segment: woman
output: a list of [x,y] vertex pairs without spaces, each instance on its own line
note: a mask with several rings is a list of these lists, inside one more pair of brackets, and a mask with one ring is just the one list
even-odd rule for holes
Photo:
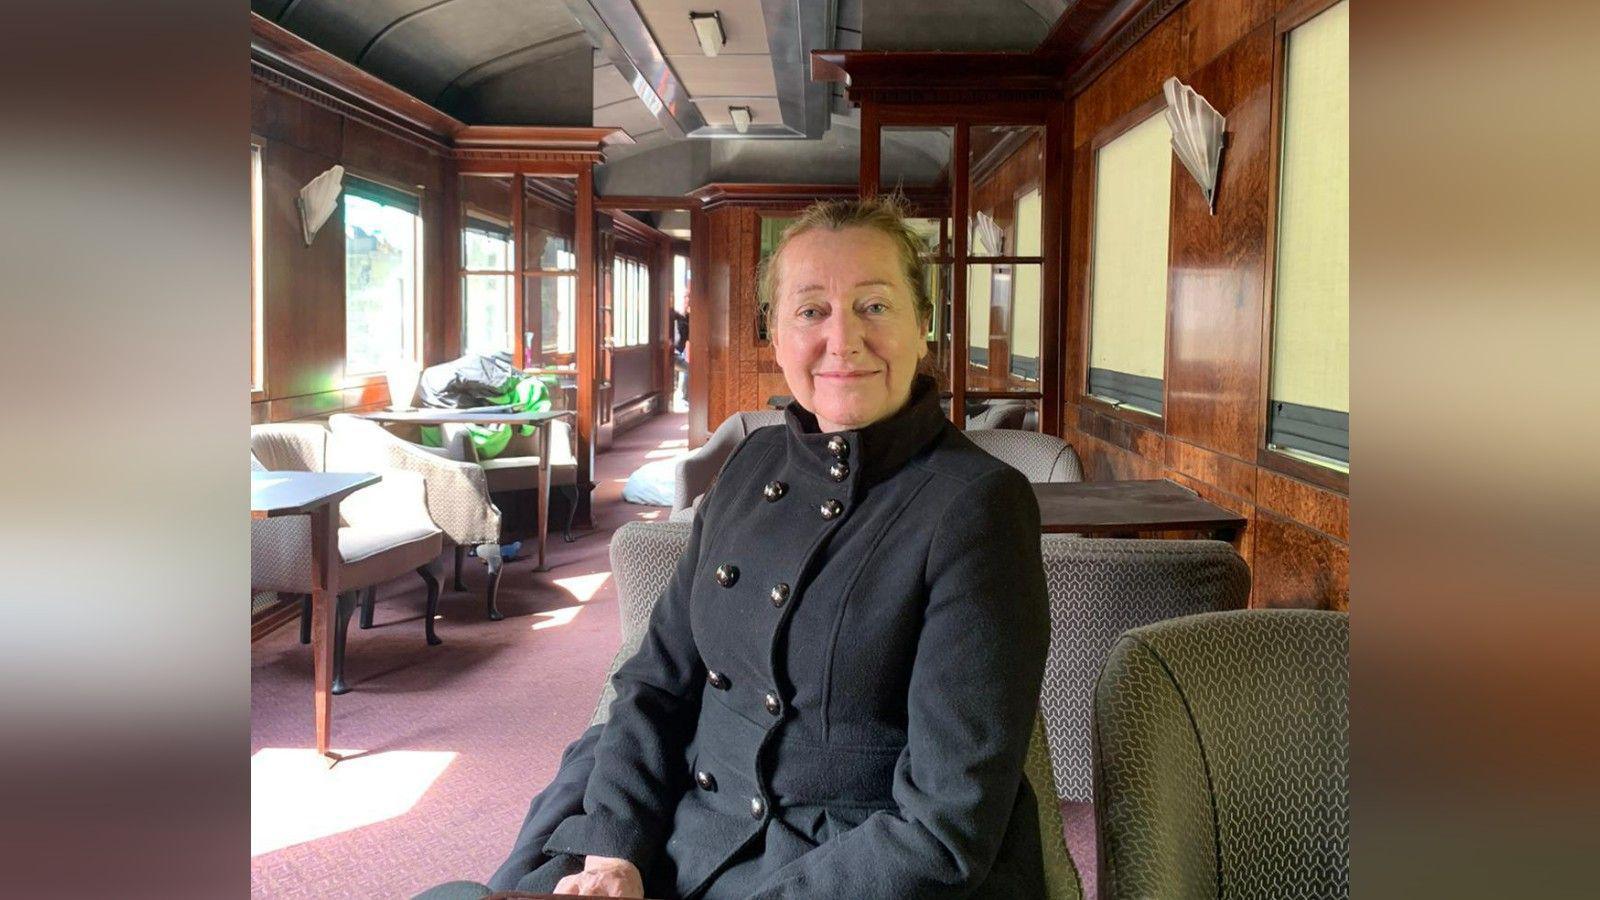
[[920,243],[891,200],[819,203],[787,229],[760,280],[773,348],[793,395],[784,424],[752,432],[729,459],[695,517],[690,544],[656,607],[640,651],[617,670],[611,718],[598,738],[581,812],[562,821],[542,847],[548,862],[520,885],[526,888],[629,897],[1036,897],[1044,891],[1035,800],[1021,774],[1049,638],[1036,502],[1024,476],[979,450],[944,417],[934,380],[918,373],[931,307],[922,289]]

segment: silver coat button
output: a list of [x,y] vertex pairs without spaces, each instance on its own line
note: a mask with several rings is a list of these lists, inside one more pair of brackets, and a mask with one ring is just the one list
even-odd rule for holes
[[766,711],[775,716],[779,715],[782,711],[782,704],[780,698],[775,694],[770,692],[765,695],[764,702]]
[[771,603],[776,608],[782,608],[785,604],[790,594],[790,586],[785,583],[779,583],[772,588],[770,594]]
[[774,502],[782,498],[786,494],[787,486],[784,482],[774,480],[765,485],[763,489],[763,495],[768,502]]
[[838,435],[831,436],[827,443],[827,448],[834,456],[842,458],[848,455],[849,449],[849,444],[842,436]]
[[709,773],[702,770],[695,773],[695,780],[698,787],[703,790],[708,791],[716,791],[716,779]]
[[839,516],[842,511],[842,505],[837,499],[829,499],[820,504],[819,511],[822,517],[827,520],[831,520]]
[[730,682],[726,675],[714,670],[707,670],[707,682],[714,688],[720,690],[727,690],[730,686]]
[[829,468],[828,473],[831,479],[837,482],[842,482],[849,476],[850,470],[847,464],[841,461],[833,463]]
[[715,579],[719,585],[725,588],[733,586],[739,578],[739,571],[737,567],[730,564],[723,564],[718,566],[714,573]]
[[756,819],[760,819],[764,816],[765,810],[765,805],[760,797],[752,797],[750,800],[750,809],[752,817]]

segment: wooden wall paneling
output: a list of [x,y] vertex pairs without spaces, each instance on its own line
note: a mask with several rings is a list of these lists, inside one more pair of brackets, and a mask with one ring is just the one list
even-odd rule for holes
[[768,345],[758,340],[757,323],[759,312],[759,300],[756,272],[759,261],[760,237],[760,215],[755,209],[740,210],[740,273],[735,283],[738,289],[738,313],[732,323],[731,341],[736,342],[739,353],[737,369],[739,386],[737,411],[749,411],[763,408],[763,398],[759,398],[758,364],[761,353]]
[[1062,364],[1067,349],[1062,340],[1066,297],[1064,274],[1066,270],[1065,224],[1073,193],[1071,189],[1071,143],[1067,131],[1071,118],[1071,103],[1053,105],[1046,123],[1043,165],[1045,174],[1042,199],[1042,229],[1040,246],[1045,258],[1041,271],[1041,305],[1039,383],[1044,395],[1039,410],[1040,430],[1046,434],[1063,434],[1061,411],[1067,395],[1063,389]]
[[670,311],[673,307],[675,249],[671,239],[664,236],[657,243],[654,256],[652,279],[651,326],[649,333],[652,347],[656,350],[652,382],[655,390],[661,393],[663,400],[660,408],[665,411],[669,410],[675,387],[675,374],[672,349],[672,319]]
[[251,131],[273,143],[285,143],[336,162],[341,154],[343,135],[340,127],[341,117],[336,113],[312,104],[258,79],[251,79]]
[[1272,19],[1280,0],[1188,0],[1179,11],[1182,21],[1184,57],[1180,72],[1191,72],[1205,65],[1259,26]]
[[514,363],[519,369],[531,365],[533,361],[528,359],[525,335],[527,328],[527,314],[526,309],[529,242],[525,219],[527,202],[526,195],[526,176],[520,173],[511,178],[510,189],[512,248],[512,308],[511,335],[513,339],[512,352]]
[[344,347],[344,267],[342,225],[337,211],[320,230],[309,247],[304,244],[300,215],[295,200],[301,187],[338,161],[334,158],[310,152],[284,141],[268,142],[263,152],[263,302],[264,354],[267,400],[322,393],[339,389],[343,379]]
[[1253,526],[1254,551],[1252,568],[1253,586],[1251,606],[1256,607],[1297,607],[1347,610],[1349,603],[1349,546],[1259,507]]
[[709,214],[698,208],[691,210],[689,335],[688,355],[690,363],[686,391],[689,411],[687,415],[688,443],[691,448],[701,446],[709,437],[708,414],[710,399],[710,374],[709,355],[711,311],[710,288],[712,277],[711,249],[713,225]]
[[1067,248],[1065,259],[1067,269],[1063,280],[1065,293],[1064,314],[1066,352],[1063,359],[1063,402],[1075,411],[1064,416],[1076,422],[1076,408],[1082,398],[1086,383],[1088,335],[1088,276],[1091,264],[1092,178],[1092,153],[1087,143],[1073,148],[1071,152],[1071,202],[1068,208],[1069,223],[1065,240]]
[[879,120],[879,108],[877,104],[867,104],[861,107],[858,124],[860,147],[859,192],[862,197],[874,196],[880,190],[881,166],[881,128]]
[[951,218],[953,223],[952,248],[954,281],[952,288],[951,358],[949,362],[951,399],[949,416],[957,428],[965,428],[965,403],[967,387],[967,373],[970,366],[968,349],[970,316],[967,306],[967,280],[965,267],[969,251],[968,242],[969,168],[965,163],[969,155],[969,128],[958,122],[955,126],[950,170],[952,185]]
[[1191,76],[1191,85],[1229,118],[1214,216],[1189,172],[1175,163],[1169,291],[1165,421],[1168,434],[1253,463],[1259,434],[1264,277],[1272,42],[1271,26],[1266,24]]
[[1254,465],[1186,442],[1168,434],[1164,442],[1166,466],[1172,471],[1218,487],[1247,501],[1255,501],[1257,489],[1257,471]]
[[462,283],[458,273],[462,265],[462,229],[460,178],[455,166],[447,160],[444,166],[443,186],[440,192],[440,227],[429,229],[428,245],[436,248],[438,264],[444,278],[443,288],[438,295],[441,302],[429,305],[424,362],[428,365],[441,363],[457,356],[462,348]]
[[1319,531],[1339,541],[1349,543],[1349,497],[1323,489],[1264,468],[1257,470],[1256,501],[1260,507]]
[[[598,298],[596,231],[592,169],[586,165],[577,176],[575,211],[576,298],[577,304],[575,337],[578,377],[577,391],[578,479],[580,485],[593,478],[597,436],[598,392]],[[577,516],[582,527],[592,527],[588,491],[580,491],[580,504]],[[519,192],[517,208],[524,206]]]
[[1075,145],[1083,145],[1138,102],[1160,93],[1162,82],[1171,75],[1182,75],[1181,68],[1185,55],[1183,45],[1184,26],[1181,16],[1168,16],[1143,39],[1109,67],[1091,84],[1075,97]]

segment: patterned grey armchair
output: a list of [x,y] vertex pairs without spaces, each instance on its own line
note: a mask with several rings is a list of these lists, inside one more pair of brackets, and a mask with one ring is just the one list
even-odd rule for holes
[[[445,546],[455,548],[455,589],[464,591],[461,574],[466,549],[473,546],[489,568],[486,607],[488,618],[496,621],[504,617],[496,609],[496,595],[502,571],[500,551],[501,513],[490,497],[488,478],[484,468],[472,459],[452,458],[471,451],[465,431],[451,437],[451,448],[429,448],[404,439],[375,422],[352,415],[338,414],[329,417],[329,429],[366,468],[398,470],[415,473],[424,480],[427,513],[444,535]],[[371,627],[371,606],[363,604],[361,628]]]
[[1246,564],[1229,544],[1220,541],[1088,538],[1049,534],[1041,538],[1052,622],[1041,704],[1060,799],[1083,803],[1091,800],[1093,779],[1091,724],[1095,680],[1117,637],[1128,629],[1180,616],[1245,606],[1251,582]]
[[1309,610],[1248,610],[1198,615],[1134,629],[1120,639],[1107,659],[1095,695],[1096,811],[1099,828],[1099,882],[1101,898],[1332,898],[1349,896],[1348,709],[1348,617],[1343,613]]
[[689,511],[696,500],[707,491],[724,463],[738,445],[750,433],[758,428],[785,422],[782,409],[734,413],[722,422],[712,434],[706,443],[681,460],[676,467],[674,504],[671,515],[672,521],[688,521],[692,515]]
[[1083,480],[1080,460],[1070,444],[1056,437],[1036,432],[1005,429],[968,430],[965,435],[982,449],[1021,472],[1033,483],[1058,482],[1078,482]]
[[[430,646],[442,643],[433,631],[440,586],[433,568],[442,547],[442,535],[428,516],[422,477],[412,472],[376,465],[318,424],[290,423],[251,426],[251,466],[253,471],[377,471],[384,480],[347,496],[340,504],[338,536],[340,593],[334,640],[334,694],[343,694],[349,689],[344,677],[344,655],[349,619],[359,600],[368,621],[377,585],[413,571],[421,576],[428,588],[425,636]],[[251,521],[251,589],[301,595],[301,643],[309,643],[312,581],[309,516],[289,516]]]
[[[610,675],[639,649],[654,605],[667,584],[691,537],[691,522],[630,522],[615,531],[610,548],[611,567],[617,584],[622,643],[607,672],[605,683],[590,725],[606,722],[615,695]],[[1044,853],[1047,900],[1082,900],[1080,880],[1065,843],[1046,732],[1042,718],[1037,717],[1025,764],[1025,772],[1038,800],[1038,810]]]

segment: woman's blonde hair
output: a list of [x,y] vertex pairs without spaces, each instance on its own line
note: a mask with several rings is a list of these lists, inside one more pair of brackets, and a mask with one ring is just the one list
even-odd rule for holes
[[890,238],[897,252],[902,273],[911,290],[918,322],[923,325],[932,320],[933,307],[923,277],[925,246],[922,238],[906,221],[909,211],[903,197],[892,194],[871,197],[820,201],[808,207],[782,233],[774,250],[760,265],[758,272],[758,297],[763,320],[770,331],[780,276],[780,262],[784,251],[792,240],[802,234],[817,229],[836,231],[851,227],[870,228]]

